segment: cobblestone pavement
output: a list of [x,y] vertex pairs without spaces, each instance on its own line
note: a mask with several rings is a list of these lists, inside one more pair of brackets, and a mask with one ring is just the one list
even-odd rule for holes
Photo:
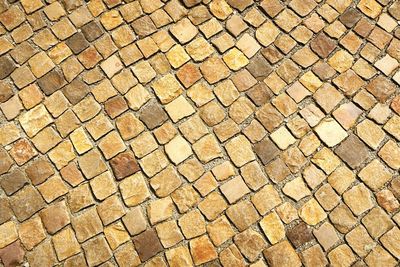
[[400,68],[400,0],[139,0],[135,1],[109,0],[0,0],[0,252],[1,266],[147,266],[254,266],[310,267],[329,266],[397,266],[400,259],[400,176]]

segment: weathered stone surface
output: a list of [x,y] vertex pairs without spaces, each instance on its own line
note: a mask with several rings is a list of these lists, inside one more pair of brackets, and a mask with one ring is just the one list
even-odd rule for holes
[[155,200],[151,202],[147,209],[148,214],[149,218],[151,224],[155,224],[165,220],[171,217],[172,217],[173,212],[174,210],[174,206],[172,201],[170,197],[166,197],[164,198]]
[[193,260],[196,266],[204,263],[206,263],[217,258],[218,256],[216,250],[207,236],[202,236],[197,238],[190,241],[190,249]]
[[16,226],[15,222],[11,221],[8,221],[10,222],[5,223],[0,226],[0,235],[1,237],[0,248],[3,248],[9,245],[18,239],[18,235]]
[[169,195],[177,189],[182,183],[182,182],[177,173],[171,166],[165,169],[156,175],[150,180],[150,184],[153,189],[154,189],[157,196],[161,197],[165,197]]
[[64,0],[60,2],[35,0],[0,0],[0,192],[0,266],[28,265],[33,267],[76,266],[238,266],[395,266],[400,256],[398,244],[400,216],[400,179],[397,174],[400,167],[400,100],[396,87],[400,82],[400,54],[399,3],[387,0],[293,0],[289,1],[271,0],[128,0]]
[[126,205],[131,206],[137,205],[138,204],[142,202],[150,196],[147,186],[145,183],[142,173],[137,173],[125,179],[119,186],[123,198]]
[[68,209],[65,202],[61,201],[50,206],[41,211],[40,214],[39,214],[44,226],[46,229],[48,233],[53,234],[55,233],[66,225],[70,223],[70,218],[68,213]]
[[281,240],[282,240],[285,234],[284,228],[283,224],[276,213],[272,212],[264,217],[260,222],[260,225],[264,233],[267,237],[269,241],[271,244],[275,244]]
[[354,135],[351,135],[344,141],[339,145],[335,151],[335,153],[353,169],[357,167],[365,161],[368,156],[368,150],[366,146],[359,138]]
[[17,241],[1,249],[0,250],[0,258],[6,267],[7,266],[16,266],[22,263],[24,259],[25,253],[24,249],[19,241]]
[[339,238],[335,230],[335,229],[330,223],[326,222],[321,225],[318,229],[314,229],[313,233],[315,237],[316,237],[318,241],[325,250],[329,250],[339,239]]
[[288,241],[283,241],[271,247],[266,249],[263,253],[269,265],[274,266],[301,266],[301,261],[299,257],[293,248]]
[[42,129],[52,122],[53,121],[50,115],[47,111],[45,107],[42,105],[38,105],[38,106],[25,113],[21,116],[19,120],[23,129],[24,129],[28,136],[32,137]]
[[90,267],[91,266],[95,266],[102,263],[106,261],[113,256],[111,250],[108,245],[107,242],[103,236],[99,236],[88,241],[82,246],[85,253],[86,259]]
[[261,252],[266,246],[266,242],[262,239],[261,235],[253,230],[249,229],[235,236],[234,241],[234,242],[237,246],[242,254],[250,261],[253,262]]
[[256,222],[259,218],[259,216],[256,210],[249,200],[244,200],[230,207],[229,207],[226,214],[232,220],[234,224],[238,229],[242,231],[246,229],[251,225]]
[[205,79],[211,84],[213,84],[225,78],[229,75],[229,70],[226,65],[225,65],[221,59],[215,57],[211,57],[205,61],[200,67],[200,69]]
[[110,164],[114,173],[115,177],[119,180],[124,178],[135,173],[140,170],[139,166],[133,154],[129,152],[124,152],[119,154],[115,157],[110,160]]
[[71,211],[73,212],[77,212],[82,209],[93,204],[94,204],[94,200],[91,194],[88,183],[79,186],[75,188],[68,193],[68,203]]
[[10,57],[6,56],[2,56],[1,58],[0,56],[0,64],[1,70],[0,75],[0,79],[4,79],[5,78],[9,75],[14,71],[16,67],[14,62],[12,61]]
[[324,211],[315,199],[312,199],[308,201],[300,208],[299,212],[299,216],[308,224],[311,225],[316,225],[327,217],[326,213]]
[[331,52],[335,49],[336,45],[333,39],[330,38],[323,33],[322,33],[317,36],[317,37],[313,39],[310,46],[313,51],[323,58],[327,58]]
[[303,245],[308,242],[312,241],[314,239],[311,228],[309,227],[304,223],[300,223],[291,229],[289,231],[287,234],[288,238],[295,247],[297,248]]
[[21,190],[14,194],[10,200],[10,204],[17,218],[22,221],[27,219],[45,206],[43,199],[39,193],[34,187],[30,186],[26,186]]
[[145,261],[152,257],[162,250],[162,246],[157,236],[157,234],[154,229],[149,229],[137,236],[133,239],[134,245],[135,243],[135,248],[139,256],[142,261]]
[[80,252],[80,248],[79,244],[76,239],[73,230],[69,227],[68,227],[59,232],[55,235],[52,238],[52,242],[54,246],[57,256],[60,260],[63,260]]

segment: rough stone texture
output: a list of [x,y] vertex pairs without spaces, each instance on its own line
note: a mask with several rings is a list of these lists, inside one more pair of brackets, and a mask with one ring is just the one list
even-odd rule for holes
[[400,84],[400,4],[394,0],[258,0],[103,0],[68,0],[52,1],[30,0],[0,0],[0,265],[41,267],[62,266],[252,266],[396,266],[399,259],[400,187],[400,97],[397,89]]
[[162,250],[162,246],[160,242],[154,229],[149,229],[147,230],[141,234],[135,237],[133,241],[134,241],[135,247],[141,260],[145,261],[153,256]]

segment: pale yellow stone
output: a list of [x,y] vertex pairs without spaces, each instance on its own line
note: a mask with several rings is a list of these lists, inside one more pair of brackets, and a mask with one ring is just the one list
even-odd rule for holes
[[180,125],[179,124],[179,129],[183,135],[189,142],[193,143],[200,139],[202,136],[206,135],[209,131],[207,127],[203,121],[199,116],[199,115],[195,114],[187,120]]
[[365,185],[361,183],[355,186],[354,186],[343,194],[343,199],[346,204],[352,211],[355,215],[360,215],[364,212],[370,209],[374,206],[372,195]]
[[161,222],[171,217],[173,213],[174,209],[174,206],[172,201],[170,197],[165,197],[167,198],[158,199],[151,202],[150,203],[148,207],[147,205],[147,211],[149,218],[151,224],[153,225],[157,223]]
[[328,257],[332,267],[349,267],[353,265],[357,260],[354,254],[349,246],[345,244],[342,244],[335,248],[329,252]]
[[28,62],[31,68],[32,73],[38,78],[42,77],[44,75],[48,72],[55,67],[55,65],[51,59],[49,58],[45,52],[41,52],[30,58]]
[[232,9],[225,0],[213,0],[210,4],[210,10],[214,16],[218,18],[218,19],[225,20],[233,11]]
[[211,172],[207,172],[197,180],[194,184],[194,186],[197,190],[203,196],[205,196],[215,189],[218,185],[218,184]]
[[[150,180],[150,184],[153,189],[158,197],[165,197],[169,195],[175,191],[182,183],[182,182],[179,176],[174,168],[171,165],[166,168],[157,174],[152,178]],[[173,197],[174,201],[177,199]]]
[[177,206],[180,213],[183,213],[187,211],[192,207],[196,205],[200,200],[200,197],[198,193],[193,188],[190,184],[186,184],[174,191],[171,195],[172,198],[174,202]]
[[222,244],[229,239],[235,235],[235,233],[232,227],[227,218],[224,215],[206,225],[207,231],[213,243],[217,246],[221,245]]
[[400,116],[394,115],[389,120],[384,126],[383,128],[395,138],[399,141],[400,141]]
[[102,24],[106,29],[107,30],[111,30],[123,23],[123,20],[118,11],[119,10],[114,9],[105,13],[101,16],[100,20]]
[[45,153],[48,151],[60,142],[63,141],[58,133],[58,132],[51,127],[48,127],[44,129],[33,138],[32,137],[32,142],[33,142],[35,146],[40,152]]
[[200,160],[204,163],[206,163],[216,158],[222,157],[223,156],[222,151],[218,143],[213,135],[209,134],[208,134],[193,144],[193,149],[196,154]]
[[[72,53],[71,49],[67,46],[65,42],[58,43],[55,47],[50,50],[48,54],[51,59],[55,64],[59,64],[71,55],[72,55]],[[57,3],[59,2],[55,2],[53,3]]]
[[251,197],[251,201],[261,215],[264,215],[278,205],[282,203],[282,200],[277,190],[271,185],[265,185],[265,186]]
[[58,145],[48,153],[48,155],[51,161],[56,165],[57,169],[60,169],[65,166],[76,157],[71,141],[68,140],[63,142]]
[[225,146],[226,149],[229,156],[233,162],[237,167],[240,167],[249,162],[255,159],[255,157],[251,144],[245,136],[241,135],[231,139]]
[[250,191],[246,184],[241,176],[237,176],[220,186],[220,189],[223,194],[227,199],[229,203],[233,203],[237,201],[247,194],[251,192]]
[[[137,118],[135,116],[133,113],[129,112],[122,115],[116,119],[116,124],[117,128],[121,135],[124,140],[127,140],[132,138],[144,131],[145,127],[143,123]],[[99,135],[97,138],[100,137]]]
[[303,205],[299,210],[299,215],[307,224],[312,225],[316,225],[327,217],[326,213],[324,211],[317,201],[313,198],[312,198]]
[[195,112],[194,108],[191,105],[181,94],[180,96],[169,103],[165,106],[165,109],[172,120],[175,123],[184,118],[189,116]]
[[362,0],[358,3],[357,7],[366,15],[372,18],[375,18],[381,13],[382,7],[379,3],[374,0]]
[[357,135],[369,146],[374,149],[378,148],[385,137],[385,132],[376,124],[370,120],[366,119],[356,126],[356,131]]
[[119,186],[124,203],[128,206],[134,206],[139,204],[146,200],[146,199],[150,197],[150,193],[145,181],[145,179],[142,173],[140,172],[139,172],[127,178],[126,178],[121,182]]
[[377,24],[387,31],[387,32],[391,32],[395,29],[398,24],[396,20],[391,17],[391,16],[386,13],[382,13],[380,16]]
[[285,231],[284,226],[279,217],[275,212],[272,212],[264,217],[260,222],[260,225],[265,235],[266,235],[268,239],[271,244],[275,244],[281,240],[285,237]]
[[394,141],[390,140],[389,140],[381,149],[378,154],[391,168],[395,169],[399,169],[400,167],[400,147]]
[[198,31],[197,27],[194,26],[188,18],[183,18],[183,19],[179,21],[169,28],[170,32],[179,40],[179,42],[183,44],[188,42],[194,38],[197,35]]
[[378,191],[381,187],[382,188],[385,183],[392,179],[392,175],[378,159],[375,159],[372,161],[358,173],[358,175],[363,182],[374,191]]
[[212,54],[214,50],[210,44],[203,37],[199,37],[197,38],[191,42],[185,47],[187,52],[194,61],[198,62],[202,61]]
[[241,51],[236,48],[233,48],[223,55],[223,59],[224,61],[230,69],[236,71],[249,64],[249,60],[248,59]]
[[145,84],[149,82],[155,78],[157,74],[148,61],[140,61],[139,63],[135,64],[132,68],[132,70],[135,75],[142,84]]
[[328,174],[332,173],[341,162],[339,158],[329,149],[325,147],[324,147],[316,153],[311,160],[314,163],[318,166],[327,174]]
[[166,153],[171,160],[174,164],[178,164],[182,162],[187,158],[193,154],[192,150],[189,143],[181,136],[177,134],[170,142],[165,145],[165,149]]
[[127,149],[123,141],[117,131],[112,131],[112,132],[103,137],[98,144],[98,146],[103,153],[105,158],[109,159],[113,157],[119,153]]
[[311,192],[306,185],[301,177],[297,177],[291,181],[286,183],[282,190],[286,195],[292,198],[297,201],[307,196],[311,195]]
[[63,260],[73,255],[77,254],[81,251],[80,246],[76,239],[75,234],[71,227],[67,227],[62,230],[52,237],[52,241],[57,255],[58,260]]
[[9,221],[0,225],[0,249],[4,247],[5,247],[13,242],[18,239],[17,227],[16,226],[15,222],[11,221]]
[[320,88],[323,84],[319,78],[311,71],[309,71],[302,75],[299,80],[302,85],[306,87],[309,91],[314,92],[316,92],[318,88]]
[[94,87],[91,91],[95,98],[99,103],[103,103],[104,102],[110,98],[118,94],[117,90],[116,90],[108,79],[103,79],[105,80],[101,81],[98,85]]
[[61,91],[57,91],[47,98],[45,99],[44,103],[46,107],[53,116],[53,117],[57,117],[59,116],[68,108],[69,104],[68,100]]
[[44,105],[41,104],[23,114],[19,117],[19,121],[22,127],[29,137],[32,137],[42,129],[54,121],[53,120],[52,118],[44,106]]
[[97,199],[102,200],[113,194],[117,191],[116,182],[115,184],[113,176],[110,171],[107,171],[103,173],[90,180],[90,185],[94,194],[95,195]]
[[[120,267],[135,267],[140,265],[141,263],[140,259],[136,251],[132,242],[128,242],[124,244],[123,244],[118,250],[114,252],[114,254],[116,261]],[[140,4],[137,1],[138,5]],[[136,2],[131,2],[134,3]]]
[[[247,230],[243,231],[235,236],[234,241],[235,245],[237,245],[240,251],[250,262],[254,262],[258,257],[258,256],[262,255],[262,251],[267,247],[267,243],[262,235],[251,228],[247,229]],[[246,211],[242,211],[244,212],[243,216],[245,219],[245,215]]]
[[174,68],[178,68],[191,59],[190,58],[190,57],[186,52],[183,47],[177,44],[169,50],[166,54],[166,56],[169,62],[172,66]]
[[256,35],[255,33],[256,38],[263,46],[267,46],[274,42],[280,32],[278,28],[271,22],[273,21],[269,21],[261,25],[256,31]]
[[1,126],[0,127],[0,145],[5,146],[19,139],[21,135],[20,134],[19,130],[15,124],[11,122],[7,122],[9,123],[5,123]]
[[351,68],[353,64],[354,59],[351,54],[344,50],[338,50],[330,59],[329,57],[328,63],[329,65],[339,72],[342,73]]
[[104,234],[111,249],[114,250],[122,244],[130,240],[130,237],[128,233],[125,229],[123,225],[119,220],[117,223],[108,226],[104,228]]
[[387,54],[382,58],[376,62],[375,62],[374,66],[380,70],[385,74],[388,76],[396,69],[397,69],[400,64],[399,63],[396,59]]
[[141,158],[158,148],[158,145],[152,134],[149,132],[144,132],[138,136],[132,141],[130,145],[136,157]]
[[92,148],[93,146],[90,140],[83,129],[83,127],[80,127],[70,134],[70,138],[75,148],[75,150],[79,153],[77,154],[82,154],[86,152]]
[[298,219],[298,214],[296,209],[293,205],[288,202],[284,202],[284,203],[276,208],[276,211],[277,213],[280,217],[283,222],[287,224],[297,219]]
[[157,140],[160,144],[164,144],[168,142],[177,134],[177,130],[174,125],[170,122],[166,122],[168,123],[164,123],[163,125],[156,129],[153,132]]
[[183,91],[182,87],[175,77],[171,74],[170,74],[165,75],[165,76],[154,82],[153,81],[152,87],[154,90],[158,98],[160,99],[161,103],[166,104],[170,102],[179,96]]
[[284,150],[297,141],[287,129],[285,126],[283,126],[279,128],[272,133],[271,133],[270,137],[274,142],[280,149]]
[[159,149],[141,159],[139,163],[146,175],[150,176],[150,177],[154,175],[166,167],[169,163],[168,159],[162,151],[162,150]]
[[198,107],[203,105],[214,99],[215,97],[212,90],[203,82],[199,82],[194,85],[187,90],[187,95]]
[[216,178],[217,180],[221,181],[225,180],[230,177],[235,175],[235,169],[231,162],[229,161],[224,161],[224,162],[212,168],[212,172]]
[[136,111],[140,109],[147,101],[151,99],[151,96],[149,92],[140,84],[138,84],[127,92],[125,95],[125,97],[127,101],[130,108]]
[[43,240],[46,238],[46,233],[44,228],[42,224],[41,217],[37,216],[31,219],[27,220],[20,224],[18,231],[19,237],[22,243],[26,249],[30,250],[33,248]]
[[223,28],[220,23],[216,18],[213,18],[211,19],[199,26],[199,29],[202,31],[206,38],[209,38],[214,35],[222,31],[223,29]]
[[100,105],[92,96],[88,96],[73,107],[74,112],[82,122],[86,121],[92,118],[101,110],[101,106]]
[[217,85],[214,89],[214,93],[216,94],[218,98],[224,106],[230,106],[240,95],[239,91],[237,89],[231,80],[225,80]]
[[319,125],[315,127],[315,130],[317,134],[327,146],[332,147],[338,144],[345,139],[348,135],[344,129],[337,123],[337,121],[332,118],[325,118]]
[[179,246],[177,247],[176,247],[166,251],[165,254],[166,257],[170,267],[178,267],[189,266],[193,266],[193,262],[188,248],[186,247],[188,246]]
[[68,193],[68,188],[63,181],[59,175],[54,175],[54,176],[48,179],[43,183],[38,186],[37,187],[39,191],[45,200],[45,201],[49,203],[56,199],[57,198]]
[[168,248],[173,246],[182,241],[184,238],[176,222],[176,221],[173,220],[158,224],[156,227],[157,234],[164,248]]

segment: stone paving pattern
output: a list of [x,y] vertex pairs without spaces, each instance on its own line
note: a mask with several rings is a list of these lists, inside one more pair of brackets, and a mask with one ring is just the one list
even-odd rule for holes
[[397,266],[400,259],[400,179],[399,175],[400,161],[400,0],[139,0],[135,1],[109,0],[0,0],[0,252],[1,266],[121,266],[220,266],[285,267],[308,266]]

